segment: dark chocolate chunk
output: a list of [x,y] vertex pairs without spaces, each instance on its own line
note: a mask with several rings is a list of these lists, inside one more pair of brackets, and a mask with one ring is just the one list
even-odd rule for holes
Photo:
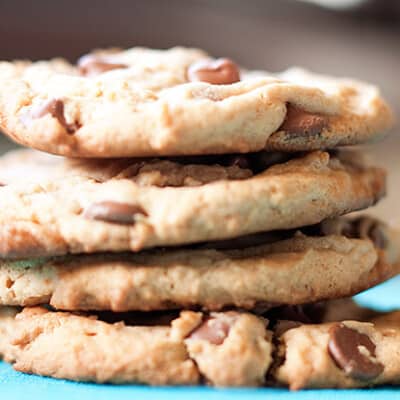
[[376,360],[375,355],[376,346],[367,335],[350,328],[342,323],[338,323],[330,327],[328,349],[330,355],[338,367],[342,369],[346,374],[354,379],[365,381],[373,380],[383,372],[384,366]]

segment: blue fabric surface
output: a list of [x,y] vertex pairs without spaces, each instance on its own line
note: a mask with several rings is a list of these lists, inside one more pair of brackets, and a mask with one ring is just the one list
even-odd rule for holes
[[[204,387],[189,387],[155,388],[137,385],[116,386],[75,383],[65,381],[26,375],[13,371],[11,367],[4,363],[0,363],[0,400],[10,396],[10,400],[22,399],[61,400],[107,400],[114,399],[123,400],[127,399],[154,400],[164,399],[175,400],[192,400],[203,399],[212,400],[216,399],[225,400],[266,399],[270,398],[279,399],[307,400],[312,399],[324,400],[343,399],[372,399],[377,397],[381,400],[391,400],[400,399],[400,389],[388,387],[374,389],[352,390],[308,390],[292,393],[284,389],[271,389],[267,388],[249,389],[215,389]],[[382,310],[389,310],[400,306],[400,276],[386,283],[357,296],[357,300],[362,304]]]

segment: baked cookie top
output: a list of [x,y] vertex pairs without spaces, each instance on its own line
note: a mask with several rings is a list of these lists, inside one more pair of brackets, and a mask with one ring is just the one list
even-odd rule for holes
[[0,62],[0,127],[5,133],[21,144],[44,151],[74,157],[116,157],[240,153],[252,152],[267,149],[290,151],[314,150],[367,142],[379,138],[392,124],[392,114],[376,87],[358,81],[318,75],[295,68],[278,74],[243,69],[229,59],[214,59],[202,50],[177,47],[167,50],[136,48],[124,51],[119,50],[97,51],[82,57],[74,66],[61,59],[36,62]]
[[[232,238],[258,232],[294,228],[317,223],[324,219],[367,207],[375,203],[385,193],[385,174],[383,170],[358,164],[354,158],[349,160],[320,151],[288,157],[284,154],[266,153],[218,158],[159,160],[71,160],[43,155],[36,156],[33,151],[7,156],[0,163],[0,181],[4,186],[0,187],[0,255],[4,258],[21,258],[78,253],[137,251],[150,247],[179,245]],[[25,157],[24,167],[25,175],[21,173],[21,158]]]

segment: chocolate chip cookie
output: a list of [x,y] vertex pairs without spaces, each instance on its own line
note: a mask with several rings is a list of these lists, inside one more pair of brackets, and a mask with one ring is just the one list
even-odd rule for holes
[[[122,311],[139,310],[143,311],[199,307],[210,310],[220,310],[227,307],[238,307],[249,310],[259,307],[268,308],[283,304],[300,304],[334,298],[350,296],[377,284],[399,272],[396,262],[400,261],[399,252],[393,233],[389,232],[383,224],[375,222],[375,228],[366,233],[358,228],[371,219],[367,217],[351,221],[343,218],[335,221],[326,221],[320,225],[301,229],[315,236],[308,236],[300,231],[280,232],[241,239],[245,247],[240,249],[238,240],[210,243],[196,249],[156,250],[136,254],[128,253],[117,254],[79,255],[33,259],[17,261],[0,260],[0,304],[26,306],[49,304],[57,309],[70,310],[105,310]],[[253,246],[262,240],[266,243]],[[336,234],[324,234],[333,230]]]
[[231,60],[224,58],[214,59],[201,50],[184,48],[157,50],[135,48],[125,51],[99,51],[84,56],[74,66],[60,59],[36,62],[1,62],[0,67],[0,128],[18,143],[52,153],[76,157],[116,157],[237,153],[244,153],[269,149],[291,151],[315,150],[365,142],[379,138],[392,124],[391,112],[376,87],[358,81],[322,76],[293,68],[279,74],[245,70]]
[[9,346],[9,336],[12,332],[14,320],[15,317],[20,310],[16,307],[0,307],[0,360],[5,353],[6,353]]
[[[209,156],[205,157],[165,159],[67,160],[59,157],[40,155],[32,151],[7,156],[0,160],[0,222],[0,255],[4,258],[27,258],[78,253],[133,251],[162,246],[174,246],[215,240],[228,239],[259,232],[294,228],[318,223],[324,219],[368,207],[380,199],[385,194],[385,171],[351,161],[341,156],[318,151],[304,154],[256,153],[249,155]],[[24,173],[21,173],[21,159],[24,159]]]
[[8,344],[5,348],[4,358],[13,364],[16,370],[24,372],[73,380],[116,383],[137,382],[155,385],[192,385],[204,380],[213,385],[222,386],[254,386],[262,384],[266,373],[272,360],[272,333],[266,329],[267,320],[248,313],[232,312],[206,314],[187,311],[181,313],[179,317],[166,324],[147,317],[146,326],[141,325],[133,320],[110,323],[95,316],[48,311],[44,308],[26,308],[12,320],[6,319],[9,329]]
[[[239,311],[229,311],[214,313],[183,311],[179,314],[162,315],[150,313],[96,314],[58,312],[39,307],[32,307],[19,312],[11,308],[0,310],[0,328],[3,334],[0,349],[6,361],[12,363],[15,369],[23,372],[72,380],[119,383],[136,382],[158,385],[198,384],[202,382],[218,386],[234,386],[287,385],[294,390],[305,388],[354,388],[399,383],[400,368],[396,360],[400,350],[399,311],[374,316],[374,312],[370,310],[370,316],[364,320],[367,310],[363,309],[363,320],[341,320],[310,324],[298,319],[286,322],[286,329],[282,331],[274,318],[285,318],[288,314],[287,310],[273,316],[271,321],[258,315]],[[322,309],[344,306],[327,302]],[[356,317],[360,314],[348,298],[346,306],[351,304]]]
[[280,338],[279,356],[282,358],[283,362],[276,370],[274,374],[276,380],[282,384],[289,385],[291,389],[314,388],[346,388],[365,387],[388,384],[398,384],[400,379],[400,367],[398,361],[400,353],[400,312],[396,312],[373,319],[369,322],[344,321],[317,325],[304,325],[287,330]]

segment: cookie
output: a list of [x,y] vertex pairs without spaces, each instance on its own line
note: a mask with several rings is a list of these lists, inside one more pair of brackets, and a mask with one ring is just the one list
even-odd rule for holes
[[[207,313],[184,311],[179,314],[139,313],[124,313],[77,314],[51,311],[42,307],[26,308],[21,312],[11,308],[0,310],[0,328],[3,334],[1,345],[5,360],[13,364],[17,371],[73,380],[120,383],[136,382],[158,385],[198,384],[203,382],[218,386],[290,385],[291,389],[332,387],[347,388],[399,383],[400,366],[395,362],[400,343],[400,312],[396,311],[371,318],[374,311],[360,308],[361,313],[349,298],[339,304],[333,300],[318,307],[312,305],[308,306],[308,312],[328,312],[333,307],[343,308],[350,305],[354,316],[370,315],[368,322],[350,321],[337,321],[328,323],[304,324],[303,317],[290,321],[293,325],[282,332],[277,331],[276,322],[249,313],[234,311]],[[281,310],[278,319],[288,315],[288,310]],[[268,326],[272,324],[276,326],[272,331]]]
[[348,388],[365,387],[388,384],[398,384],[400,380],[400,366],[398,361],[400,357],[400,312],[390,314],[373,319],[369,322],[346,321],[314,325],[304,325],[287,330],[280,338],[280,345],[278,353],[283,362],[276,370],[274,374],[276,380],[280,383],[286,385],[295,390],[305,388]]
[[287,331],[298,327],[304,324],[319,324],[329,322],[340,322],[346,320],[353,320],[363,322],[369,322],[373,319],[386,316],[386,314],[375,310],[360,306],[352,297],[344,297],[336,299],[310,303],[299,305],[283,305],[265,310],[261,310],[255,309],[254,312],[263,316],[269,320],[269,326],[274,332],[275,336],[279,338]]
[[9,342],[8,337],[12,332],[12,328],[15,316],[20,310],[16,307],[0,307],[0,360],[6,352],[9,347]]
[[[399,250],[381,226],[379,237],[384,239],[375,240],[350,238],[341,235],[307,236],[300,232],[294,233],[289,237],[261,245],[236,249],[238,243],[233,241],[233,248],[211,249],[157,250],[137,254],[127,253],[121,254],[77,255],[16,261],[0,260],[0,305],[33,306],[48,303],[57,309],[70,310],[111,310],[119,312],[133,310],[155,310],[199,307],[210,310],[218,310],[233,306],[248,309],[273,307],[282,304],[300,304],[353,295],[379,283],[400,271],[394,264],[399,258]],[[341,225],[352,225],[344,221]],[[334,224],[330,220],[329,229]],[[351,224],[357,225],[358,219]],[[379,247],[384,242],[385,248]],[[307,230],[318,230],[314,227]],[[222,245],[218,243],[209,246]]]
[[[0,200],[0,257],[5,258],[25,258],[80,253],[134,251],[160,246],[170,246],[232,238],[258,232],[293,228],[318,223],[324,219],[371,206],[385,194],[385,171],[351,162],[325,152],[314,152],[301,155],[288,156],[280,153],[259,153],[246,156],[231,156],[220,158],[160,160],[68,160],[57,158],[49,169],[49,177],[28,180],[37,173],[41,178],[47,168],[35,168],[37,157],[24,163],[26,176],[13,179],[13,168],[9,158],[5,158],[6,168],[0,168],[1,195]],[[18,160],[16,168],[20,171],[21,165]]]
[[318,322],[334,322],[348,320],[352,320],[364,322],[369,322],[379,316],[383,316],[385,313],[362,306],[357,303],[351,298],[341,298],[325,302],[325,306],[322,319]]
[[253,386],[262,384],[266,373],[272,360],[272,335],[266,328],[266,321],[252,314],[235,312],[205,314],[187,311],[181,313],[179,317],[166,325],[160,325],[158,321],[148,320],[146,326],[136,324],[131,320],[128,325],[122,321],[115,323],[103,321],[93,316],[48,311],[42,307],[24,309],[14,320],[8,322],[12,331],[8,337],[9,345],[5,352],[5,359],[13,364],[15,369],[22,372],[80,381],[106,382],[119,383],[137,382],[155,385],[192,385],[204,380],[214,386]]
[[268,149],[291,151],[315,150],[376,140],[393,124],[391,111],[375,87],[359,81],[322,76],[298,69],[291,69],[279,74],[244,70],[229,59],[213,59],[203,51],[195,49],[175,48],[168,50],[135,48],[125,51],[102,51],[83,56],[75,66],[59,59],[39,62],[1,62],[0,67],[0,128],[18,143],[44,151],[72,157],[134,157],[169,155],[244,153]]

